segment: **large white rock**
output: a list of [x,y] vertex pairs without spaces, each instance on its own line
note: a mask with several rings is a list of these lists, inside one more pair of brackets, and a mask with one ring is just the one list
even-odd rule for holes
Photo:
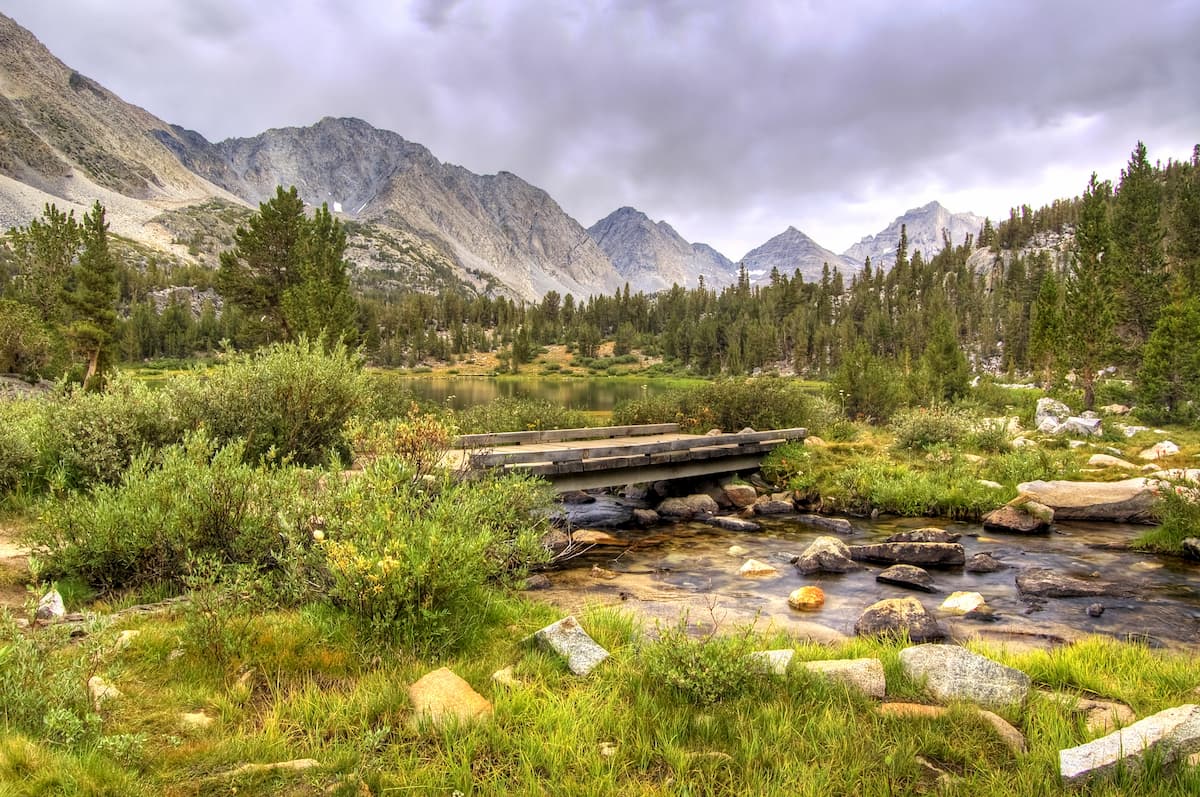
[[55,589],[51,589],[40,598],[36,609],[35,618],[38,620],[43,620],[47,621],[58,620],[65,616],[65,606],[64,601],[60,593]]
[[749,654],[752,661],[763,670],[779,675],[784,675],[795,653],[794,649],[775,649],[777,650],[757,651]]
[[1120,522],[1152,522],[1152,514],[1156,499],[1153,480],[1139,477],[1113,482],[1037,481],[1018,484],[1018,492],[1053,510],[1055,520],[1096,520]]
[[1147,752],[1152,750],[1164,764],[1184,759],[1200,750],[1200,705],[1188,704],[1163,711],[1134,723],[1127,727],[1084,745],[1059,751],[1060,776],[1065,784],[1078,784],[1110,771],[1119,766],[1138,766]]
[[871,658],[826,660],[804,662],[803,667],[808,671],[820,677],[840,682],[857,689],[871,697],[883,699],[886,693],[886,682],[884,669],[880,660]]
[[1180,452],[1179,446],[1171,441],[1162,441],[1139,453],[1139,458],[1151,461],[1172,456]]
[[924,644],[900,650],[899,658],[903,669],[908,678],[925,681],[927,690],[940,701],[963,700],[986,706],[1004,707],[1023,704],[1030,689],[1030,679],[1026,674],[955,645]]
[[551,650],[565,659],[568,667],[574,675],[585,676],[609,656],[608,652],[591,638],[580,625],[574,616],[569,616],[561,620],[543,628],[533,634],[532,638],[538,645]]
[[1048,397],[1044,397],[1037,400],[1034,419],[1034,425],[1039,431],[1052,432],[1065,419],[1071,415],[1071,409],[1063,403]]

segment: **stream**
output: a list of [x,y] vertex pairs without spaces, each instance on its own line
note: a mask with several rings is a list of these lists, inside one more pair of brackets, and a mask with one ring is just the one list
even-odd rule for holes
[[[940,592],[934,595],[879,582],[874,577],[888,565],[863,563],[862,570],[845,574],[800,575],[788,560],[825,533],[783,516],[754,518],[764,529],[758,533],[730,532],[699,522],[679,523],[647,530],[613,532],[623,545],[595,546],[549,574],[551,585],[535,594],[569,612],[595,605],[620,605],[655,623],[674,624],[685,611],[690,624],[701,630],[716,625],[728,629],[752,624],[760,631],[781,630],[799,639],[830,643],[853,635],[859,613],[879,599],[912,596],[924,603],[953,640],[979,639],[1011,647],[1054,647],[1095,633],[1166,648],[1200,652],[1200,569],[1194,563],[1123,549],[1124,545],[1144,531],[1145,526],[1063,522],[1047,535],[1010,535],[985,533],[979,524],[940,522],[925,518],[854,522],[855,534],[841,538],[850,545],[877,542],[898,531],[933,526],[960,533],[967,557],[986,551],[1010,567],[993,573],[969,573],[960,568],[928,568]],[[1060,574],[1112,583],[1134,597],[1031,598],[1019,594],[1014,578],[1022,568],[1047,567]],[[951,591],[980,592],[995,615],[992,621],[968,619],[938,610]],[[814,613],[791,610],[786,601],[791,590],[807,585],[821,586],[826,596],[824,607]],[[738,568],[750,557],[776,566],[778,575],[757,579],[739,576]],[[1105,608],[1099,617],[1090,616],[1086,609],[1097,602]],[[735,544],[747,550],[735,556],[728,551]]]

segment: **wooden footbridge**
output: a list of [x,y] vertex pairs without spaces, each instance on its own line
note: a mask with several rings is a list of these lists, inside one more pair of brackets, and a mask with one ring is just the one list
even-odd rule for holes
[[807,431],[801,428],[699,435],[679,433],[678,424],[660,424],[463,435],[457,438],[448,465],[474,471],[493,469],[522,471],[551,480],[559,492],[756,469],[767,452],[787,442],[805,439]]

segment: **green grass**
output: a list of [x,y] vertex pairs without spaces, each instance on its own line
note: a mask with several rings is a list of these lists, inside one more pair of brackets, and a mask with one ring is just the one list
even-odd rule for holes
[[[120,688],[125,696],[104,709],[101,737],[74,747],[55,746],[30,733],[0,737],[0,793],[9,795],[90,794],[151,795],[356,794],[359,777],[374,794],[506,794],[663,795],[686,794],[917,794],[937,791],[915,760],[930,759],[955,776],[950,793],[968,795],[1058,794],[1057,751],[1087,741],[1085,730],[1059,704],[1035,696],[1024,709],[1003,712],[1028,737],[1029,753],[1017,758],[969,708],[955,707],[941,720],[881,718],[872,700],[834,684],[816,680],[794,665],[785,677],[759,675],[758,687],[697,705],[653,675],[652,647],[630,616],[608,609],[584,611],[580,621],[614,655],[587,679],[575,678],[553,656],[520,644],[522,637],[559,616],[546,606],[507,598],[494,622],[467,652],[446,660],[422,660],[360,638],[340,614],[319,608],[263,614],[252,621],[253,644],[226,667],[184,645],[188,626],[182,614],[130,621],[142,633],[123,651],[112,647],[118,627],[110,628],[87,650],[64,642],[57,657],[81,660]],[[1187,657],[1096,639],[1048,653],[984,652],[1028,672],[1038,684],[1124,700],[1142,715],[1193,700],[1198,675]],[[494,703],[494,717],[485,723],[440,730],[415,722],[406,687],[426,672],[446,664]],[[921,687],[900,675],[897,644],[857,639],[831,649],[776,636],[747,638],[752,647],[793,646],[798,660],[875,656],[885,662],[890,699],[925,700]],[[1193,770],[1124,775],[1090,789],[1095,795],[1195,793],[1200,776]],[[222,775],[246,763],[266,763],[314,757],[322,767],[305,772]],[[208,729],[185,729],[177,717],[200,709],[216,720]],[[512,663],[521,685],[505,688],[490,681],[490,673]],[[252,671],[248,685],[238,684],[239,673]]]

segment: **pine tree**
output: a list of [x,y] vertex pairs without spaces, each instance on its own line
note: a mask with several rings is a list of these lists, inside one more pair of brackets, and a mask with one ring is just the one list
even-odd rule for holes
[[287,329],[295,336],[305,335],[312,340],[323,335],[329,343],[351,342],[357,332],[357,307],[351,294],[345,259],[346,233],[340,222],[329,213],[327,205],[323,204],[311,220],[307,221],[298,249],[299,273],[297,282],[285,291],[282,300]]
[[115,342],[118,323],[116,307],[118,297],[117,264],[108,247],[105,211],[97,200],[90,213],[84,215],[82,226],[83,247],[75,273],[75,289],[69,300],[75,318],[68,328],[68,336],[87,361],[84,385],[89,388],[100,387],[105,370],[110,366],[112,346]]
[[1111,297],[1104,271],[1104,260],[1111,243],[1108,206],[1112,187],[1107,181],[1099,182],[1094,172],[1083,199],[1075,240],[1075,248],[1066,281],[1063,318],[1064,346],[1067,365],[1073,368],[1083,388],[1085,409],[1093,409],[1095,394],[1095,381],[1104,360],[1112,350],[1113,311]]
[[928,342],[918,362],[917,377],[921,392],[926,400],[934,403],[951,402],[967,393],[969,388],[969,366],[956,338],[950,316],[945,313],[939,313],[932,323]]
[[1044,387],[1049,388],[1062,344],[1062,335],[1063,323],[1058,279],[1052,271],[1047,271],[1043,276],[1030,317],[1029,359],[1032,367],[1042,373]]
[[1200,357],[1200,297],[1185,296],[1172,303],[1163,313],[1145,348],[1141,367],[1137,376],[1137,393],[1139,408],[1146,420],[1157,423],[1194,421],[1200,412]]
[[41,219],[33,219],[28,226],[13,228],[6,236],[15,274],[12,280],[12,298],[36,308],[42,321],[49,325],[60,323],[64,320],[68,284],[82,244],[83,231],[72,210],[65,214],[52,204],[46,204]]
[[1127,360],[1136,364],[1140,355],[1140,347],[1146,342],[1155,326],[1158,314],[1167,300],[1167,284],[1163,243],[1162,214],[1162,187],[1160,173],[1148,161],[1145,145],[1139,141],[1130,158],[1112,202],[1111,225],[1111,248],[1106,266],[1114,299],[1115,328]]

